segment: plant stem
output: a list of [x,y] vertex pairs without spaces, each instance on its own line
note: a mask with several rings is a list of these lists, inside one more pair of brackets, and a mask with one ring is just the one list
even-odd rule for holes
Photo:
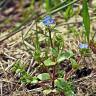
[[65,96],[63,92],[62,93],[61,91],[60,96]]
[[55,74],[55,64],[53,67],[53,75],[52,86],[53,90],[55,86],[54,86]]
[[35,48],[38,50],[40,50],[40,45],[39,47],[40,44],[39,43],[38,30],[37,23],[37,19],[36,22],[36,34],[35,32],[36,37],[36,41],[35,44],[36,42]]
[[48,27],[49,35],[49,36],[51,48],[53,48],[52,37],[51,39],[52,35],[51,37],[51,31]]
[[[55,74],[55,64],[52,69],[53,69],[53,73],[52,80],[52,87],[54,90],[55,85],[54,87]],[[49,36],[51,48],[53,48],[53,46],[51,34],[51,31],[48,27],[49,35]],[[55,62],[54,58],[53,56],[53,59]]]

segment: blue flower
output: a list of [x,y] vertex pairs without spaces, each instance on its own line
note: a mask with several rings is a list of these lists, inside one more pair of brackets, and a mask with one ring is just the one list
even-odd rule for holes
[[86,44],[80,43],[79,46],[80,49],[84,49],[83,48],[87,49],[88,48],[88,44]]
[[43,22],[45,26],[51,26],[49,25],[56,23],[53,21],[55,20],[50,17],[51,16],[46,16],[45,18],[44,16]]

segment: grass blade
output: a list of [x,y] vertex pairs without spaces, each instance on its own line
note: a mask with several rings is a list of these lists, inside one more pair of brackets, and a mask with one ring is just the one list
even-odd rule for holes
[[83,0],[83,14],[82,12],[83,18],[83,23],[85,28],[86,34],[85,32],[87,39],[88,43],[89,43],[89,39],[90,31],[90,19],[89,15],[88,8],[87,0]]
[[53,3],[52,5],[52,0],[45,0],[46,5],[46,9],[49,13],[50,12],[50,8],[51,10]]
[[75,0],[65,5],[61,6],[60,7],[56,9],[51,11],[50,14],[53,14],[60,11],[61,10],[77,2],[79,0]]
[[66,3],[66,1],[61,2],[63,3],[59,3],[51,9],[51,11],[56,9],[60,7],[65,5]]

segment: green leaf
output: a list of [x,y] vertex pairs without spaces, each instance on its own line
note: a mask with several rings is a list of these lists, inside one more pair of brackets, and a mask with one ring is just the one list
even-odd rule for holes
[[51,11],[49,10],[55,5],[51,4],[53,3],[52,0],[45,0],[46,8],[47,11]]
[[64,88],[65,84],[64,78],[59,78],[55,80],[55,84],[57,88],[57,91],[58,89],[61,93]]
[[44,61],[44,65],[47,66],[52,66],[56,64],[57,63],[53,62],[52,61],[49,57],[48,59]]
[[31,84],[35,84],[38,83],[38,80],[34,79],[36,80],[32,80],[31,83]]
[[52,91],[52,89],[47,89],[43,91],[43,94],[46,95],[50,94]]
[[64,78],[59,78],[55,80],[55,84],[57,88],[58,91],[60,92],[64,92],[65,96],[75,96],[72,86],[72,84],[70,82],[64,81]]
[[40,61],[40,57],[41,53],[40,50],[36,49],[38,50],[35,50],[34,55],[34,59],[38,61],[39,59]]
[[63,52],[58,56],[57,61],[59,63],[64,60],[67,59],[68,59],[73,56],[74,56],[74,54],[71,50],[67,50],[69,51]]
[[66,96],[76,96],[74,92],[71,90],[67,92],[66,91]]
[[15,71],[16,73],[16,70],[21,68],[20,64],[21,66],[20,60],[17,60],[12,67],[12,71]]
[[61,34],[57,34],[55,37],[54,42],[56,47],[59,48],[63,46],[64,42],[64,40]]
[[49,80],[50,78],[50,77],[49,73],[41,73],[43,74],[39,74],[37,77],[38,79],[43,80]]
[[52,50],[52,55],[55,57],[59,56],[58,55],[58,49],[56,48],[52,48],[51,52]]
[[37,77],[33,77],[31,81],[31,84],[35,84],[38,83]]
[[[67,20],[74,15],[73,7],[71,5],[67,7],[64,13],[64,17],[66,21]],[[69,0],[69,2],[70,2],[70,1]]]
[[77,60],[75,60],[71,58],[70,57],[71,64],[73,69],[78,69],[79,68],[79,64],[75,61]]
[[85,32],[87,39],[88,43],[89,41],[90,29],[90,19],[88,11],[88,7],[87,0],[83,0],[83,14],[82,12],[83,17],[83,21],[86,33]]
[[22,74],[24,75],[20,77],[20,79],[21,83],[28,84],[31,82],[30,76],[26,75],[28,74]]
[[22,69],[17,69],[16,72],[16,74],[21,72]]

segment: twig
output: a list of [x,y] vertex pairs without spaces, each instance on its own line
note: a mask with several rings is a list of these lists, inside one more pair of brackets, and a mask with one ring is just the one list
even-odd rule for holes
[[0,82],[4,82],[13,84],[18,83],[10,80],[4,79],[0,79]]
[[24,44],[30,48],[32,49],[30,50],[35,50],[35,48],[26,41],[24,41]]
[[8,66],[5,70],[6,71],[7,71],[11,68],[13,68],[11,67],[15,64],[14,63],[9,65]]
[[[13,95],[14,96],[14,95],[18,96],[22,96],[20,95],[25,92],[27,93],[31,92],[33,94],[37,94],[39,91],[40,93],[44,90],[43,89],[42,87],[38,88],[37,88],[30,90],[19,91],[19,93],[14,92]],[[32,94],[32,96],[33,96],[33,95]]]
[[34,60],[32,58],[31,61],[27,70],[27,73],[29,73],[31,69],[33,64],[34,64]]
[[4,54],[7,58],[8,56],[8,59],[17,60],[15,58],[11,56],[4,52]]

